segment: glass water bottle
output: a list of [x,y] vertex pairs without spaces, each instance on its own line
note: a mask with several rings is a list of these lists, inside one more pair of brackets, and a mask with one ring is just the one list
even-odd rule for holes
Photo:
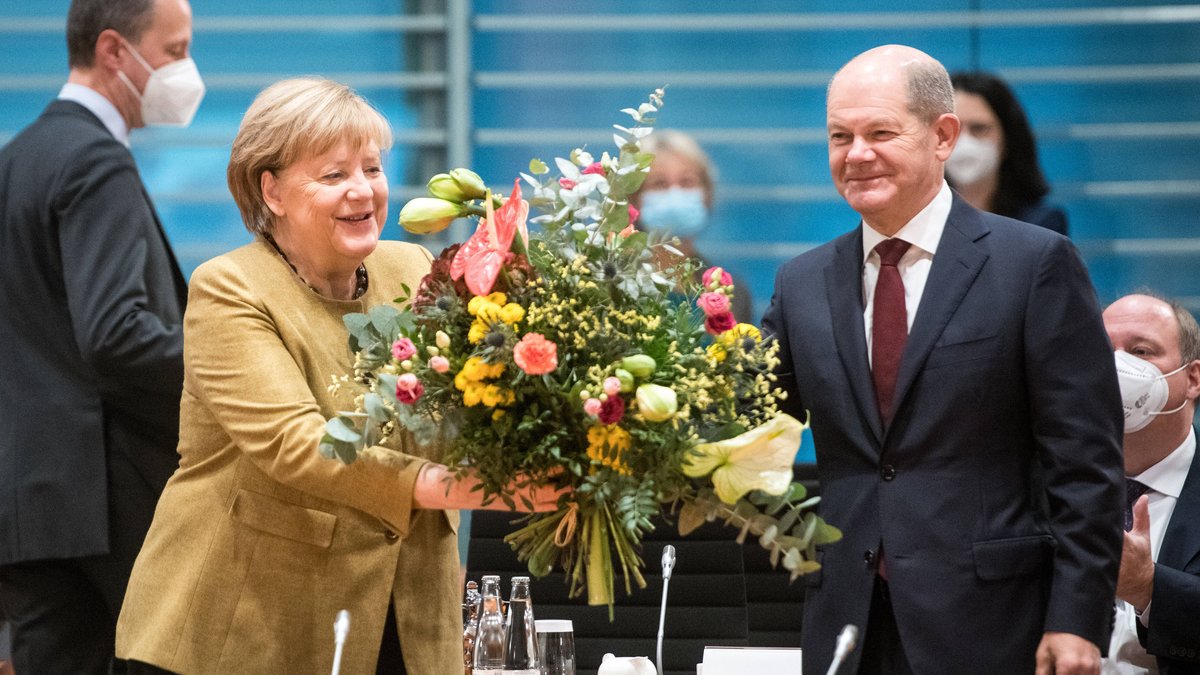
[[536,631],[529,587],[530,579],[526,576],[517,576],[512,578],[512,587],[504,629],[504,669],[511,671],[530,671],[537,673],[539,663]]
[[482,579],[481,600],[482,608],[480,613],[475,637],[473,671],[473,675],[493,675],[505,667],[505,621],[501,610],[500,579],[499,575],[484,575]]

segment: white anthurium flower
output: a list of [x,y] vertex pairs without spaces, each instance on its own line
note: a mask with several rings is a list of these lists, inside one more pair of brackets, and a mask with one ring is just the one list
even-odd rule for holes
[[683,472],[690,477],[701,477],[711,473],[716,494],[724,503],[733,504],[750,491],[759,490],[777,496],[789,488],[793,477],[792,467],[805,425],[789,415],[781,413],[768,422],[731,439],[697,445],[684,461]]
[[581,174],[579,167],[565,158],[555,158],[555,163],[563,178],[578,182],[580,178]]

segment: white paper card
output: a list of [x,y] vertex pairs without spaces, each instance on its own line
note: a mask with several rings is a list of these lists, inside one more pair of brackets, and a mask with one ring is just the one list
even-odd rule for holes
[[754,672],[767,673],[774,675],[802,675],[801,649],[797,648],[705,647],[702,666],[703,675],[743,675]]

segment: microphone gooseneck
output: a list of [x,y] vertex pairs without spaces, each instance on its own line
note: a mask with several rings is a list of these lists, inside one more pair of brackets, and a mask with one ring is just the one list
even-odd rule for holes
[[335,645],[335,650],[331,675],[339,675],[344,645],[350,628],[350,615],[348,611],[343,609],[339,611],[334,623]]
[[847,624],[838,635],[834,656],[826,675],[835,675],[840,667],[849,655],[855,648],[857,644],[858,634],[858,629],[855,625]]
[[664,547],[662,557],[662,567],[663,589],[661,601],[660,618],[657,636],[656,653],[656,664],[658,675],[663,675],[662,647],[663,643],[668,586],[676,560],[676,554],[674,546],[668,544]]

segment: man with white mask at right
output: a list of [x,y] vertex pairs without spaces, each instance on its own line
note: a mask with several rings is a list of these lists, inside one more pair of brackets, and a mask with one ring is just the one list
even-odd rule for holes
[[141,547],[163,487],[179,463],[176,452],[183,373],[182,319],[187,296],[186,284],[129,148],[131,130],[148,125],[187,126],[206,89],[190,56],[193,17],[187,0],[73,0],[65,18],[69,77],[57,96],[39,117],[0,150],[0,343],[6,349],[0,367],[0,605],[12,623],[12,663],[21,675],[124,673],[126,664],[114,661],[114,631],[133,563]]
[[1124,462],[1127,484],[1126,530],[1117,590],[1116,621],[1108,654],[1101,671],[1113,675],[1152,673],[1179,675],[1200,673],[1200,462],[1196,453],[1195,410],[1200,391],[1200,328],[1192,315],[1175,302],[1137,293],[1117,300],[1104,311],[1103,320],[1114,349],[1125,413]]

